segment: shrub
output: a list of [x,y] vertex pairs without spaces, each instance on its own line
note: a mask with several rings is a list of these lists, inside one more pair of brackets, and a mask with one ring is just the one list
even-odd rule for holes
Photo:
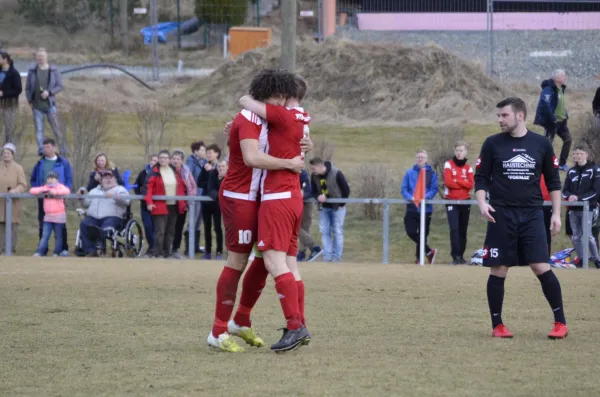
[[[380,164],[363,164],[358,168],[355,179],[358,186],[357,193],[360,198],[386,198],[386,188],[389,184],[388,172],[388,168]],[[364,204],[363,211],[365,218],[372,220],[379,220],[382,216],[382,204]]]
[[574,135],[578,141],[586,144],[590,150],[590,159],[595,161],[598,165],[600,161],[600,126],[596,117],[591,113],[587,113],[576,119],[571,128],[574,132]]
[[144,103],[137,105],[135,110],[138,120],[135,135],[139,143],[144,149],[144,157],[146,158],[152,153],[157,153],[159,150],[170,146],[171,142],[167,140],[165,133],[166,127],[171,120],[172,116],[172,112],[170,108],[161,106],[155,103]]

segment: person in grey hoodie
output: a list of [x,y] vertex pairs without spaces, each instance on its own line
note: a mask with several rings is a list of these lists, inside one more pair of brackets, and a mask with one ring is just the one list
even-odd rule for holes
[[34,124],[38,149],[38,155],[42,155],[44,136],[44,117],[46,117],[57,139],[60,149],[60,153],[63,157],[67,155],[65,140],[61,131],[57,115],[56,99],[56,95],[63,90],[62,77],[56,66],[48,64],[48,57],[45,49],[39,48],[36,54],[36,58],[37,64],[31,67],[28,71],[26,83],[26,98],[31,107],[33,112]]
[[[90,239],[88,227],[93,226],[97,227],[104,231],[108,228],[118,229],[122,221],[124,215],[131,201],[130,196],[126,189],[122,186],[117,185],[116,179],[111,170],[105,170],[102,175],[102,183],[98,186],[90,191],[86,198],[81,199],[81,205],[88,210],[86,212],[86,217],[80,224],[80,233],[83,245],[83,249],[87,256],[96,256],[96,250],[95,243]],[[105,240],[104,235],[100,242],[104,244]],[[84,188],[81,188],[80,193],[86,192]],[[93,197],[107,197],[108,199]]]

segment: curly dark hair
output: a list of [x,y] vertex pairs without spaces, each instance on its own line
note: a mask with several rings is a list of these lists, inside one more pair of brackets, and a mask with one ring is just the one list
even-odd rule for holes
[[253,79],[250,86],[249,93],[255,100],[263,102],[272,97],[277,96],[281,96],[287,98],[295,97],[297,94],[297,87],[295,79],[295,75],[284,70],[278,69],[262,69]]

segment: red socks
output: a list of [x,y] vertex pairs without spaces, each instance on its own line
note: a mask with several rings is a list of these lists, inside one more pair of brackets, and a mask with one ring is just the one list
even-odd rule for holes
[[284,315],[287,322],[287,328],[290,330],[295,330],[301,328],[302,324],[298,304],[298,291],[296,281],[292,273],[288,272],[275,278],[275,287],[278,294]]
[[304,284],[302,280],[298,280],[300,281],[296,281],[298,297],[298,301],[299,311],[302,323],[305,327],[306,325],[304,310],[304,301],[305,291]]
[[261,293],[265,286],[269,274],[265,267],[263,258],[255,257],[249,268],[247,270],[243,280],[242,291],[239,305],[234,318],[235,323],[240,326],[250,327],[251,325],[250,317],[251,311],[260,297]]
[[214,324],[212,330],[212,335],[216,338],[227,331],[227,324],[230,319],[235,304],[237,291],[239,280],[241,276],[241,272],[232,268],[225,266],[217,283],[215,317]]

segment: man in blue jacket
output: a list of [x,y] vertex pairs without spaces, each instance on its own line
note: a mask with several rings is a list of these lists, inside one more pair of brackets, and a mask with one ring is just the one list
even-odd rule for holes
[[[33,169],[30,180],[31,187],[36,187],[43,186],[47,176],[50,171],[54,171],[58,174],[60,183],[66,186],[72,191],[73,178],[71,166],[67,159],[56,154],[56,143],[53,139],[47,138],[43,140],[43,156],[36,164]],[[38,201],[38,211],[39,237],[41,240],[42,234],[42,230],[44,215],[43,200],[41,197]],[[68,246],[67,229],[65,223],[63,233],[63,248],[60,256],[68,256]]]
[[566,163],[570,153],[572,139],[567,125],[568,115],[564,94],[566,89],[565,83],[567,78],[564,70],[555,70],[550,79],[543,81],[541,85],[542,90],[535,115],[534,124],[544,127],[545,133],[552,143],[556,134],[563,140],[563,144],[560,155],[559,162],[559,169],[563,171],[568,171],[568,167]]
[[[416,163],[411,169],[407,171],[403,179],[401,190],[402,197],[406,200],[412,202],[407,205],[404,221],[406,234],[416,243],[416,263],[419,264],[420,244],[420,215],[419,208],[413,203],[416,186],[421,169],[425,168],[426,172],[426,190],[425,199],[430,200],[434,198],[438,190],[438,181],[437,174],[427,162],[428,158],[426,151],[420,149],[416,154]],[[427,238],[429,234],[431,218],[432,218],[433,206],[430,204],[426,204],[425,237],[425,252],[429,264],[434,264],[437,253],[437,249],[431,249],[427,244]]]

